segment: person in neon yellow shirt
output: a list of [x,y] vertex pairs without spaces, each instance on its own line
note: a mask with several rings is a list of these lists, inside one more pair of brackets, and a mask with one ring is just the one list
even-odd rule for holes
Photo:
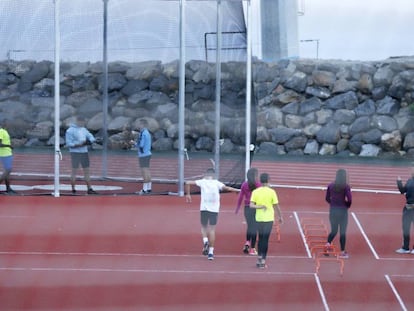
[[15,194],[15,191],[11,188],[10,183],[10,175],[12,170],[13,164],[13,156],[10,136],[6,128],[7,126],[7,121],[3,121],[0,125],[0,159],[2,163],[4,169],[2,174],[0,178],[0,183],[5,182],[6,190],[6,194]]
[[275,218],[275,209],[278,216],[278,222],[282,225],[283,220],[276,191],[269,186],[269,175],[263,172],[260,176],[260,182],[262,186],[253,190],[250,201],[250,207],[256,209],[256,222],[259,235],[258,248],[258,258],[256,266],[259,268],[266,268],[266,256],[267,258],[269,240]]

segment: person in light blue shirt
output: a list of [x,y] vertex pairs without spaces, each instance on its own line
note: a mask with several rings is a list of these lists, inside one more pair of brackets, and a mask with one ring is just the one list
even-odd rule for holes
[[136,145],[138,152],[139,165],[142,173],[143,179],[143,186],[142,190],[137,193],[140,194],[148,194],[152,192],[152,187],[150,167],[152,140],[151,135],[148,129],[148,121],[145,119],[140,119],[138,127],[139,127],[139,134],[135,145]]
[[72,193],[75,194],[76,192],[76,177],[77,169],[81,166],[83,170],[84,174],[84,179],[87,186],[87,194],[97,194],[93,189],[90,182],[90,173],[89,169],[90,165],[88,150],[88,146],[95,142],[96,140],[92,134],[85,128],[86,121],[83,117],[79,116],[76,119],[75,123],[70,124],[70,126],[67,130],[65,136],[66,145],[69,149],[71,156],[72,171],[71,172],[71,183]]

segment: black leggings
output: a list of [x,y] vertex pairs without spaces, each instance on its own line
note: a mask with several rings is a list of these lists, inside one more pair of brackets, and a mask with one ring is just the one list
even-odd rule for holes
[[259,235],[258,248],[258,254],[260,258],[266,259],[268,250],[269,239],[273,226],[273,221],[269,222],[257,222],[257,226]]
[[255,218],[256,210],[247,206],[245,206],[244,210],[244,214],[247,225],[246,236],[246,241],[250,241],[250,246],[251,248],[255,248],[257,233],[257,226]]
[[404,205],[402,216],[402,222],[403,240],[403,244],[402,248],[406,249],[406,250],[410,249],[410,244],[409,246],[410,241],[410,237],[411,225],[414,221],[414,209],[412,209],[408,210]]
[[348,209],[346,208],[332,208],[331,206],[330,211],[329,218],[331,226],[331,231],[328,236],[328,242],[330,243],[334,240],[339,228],[340,234],[340,243],[341,251],[345,251],[346,239],[346,233],[348,222]]

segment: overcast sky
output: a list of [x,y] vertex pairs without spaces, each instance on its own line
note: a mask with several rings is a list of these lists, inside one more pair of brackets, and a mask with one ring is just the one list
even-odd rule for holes
[[[319,58],[330,59],[371,60],[381,60],[393,56],[399,56],[414,55],[414,0],[304,0],[305,6],[305,14],[299,17],[299,40],[319,39]],[[317,53],[316,42],[300,42],[300,56],[315,58]]]

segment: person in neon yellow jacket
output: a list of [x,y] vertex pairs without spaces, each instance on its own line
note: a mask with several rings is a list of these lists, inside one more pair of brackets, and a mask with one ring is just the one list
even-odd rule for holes
[[269,180],[269,175],[263,172],[260,176],[260,182],[262,186],[257,188],[252,192],[250,200],[250,208],[256,209],[256,221],[259,238],[258,245],[258,259],[256,265],[259,268],[266,268],[266,256],[267,258],[269,240],[272,230],[275,217],[275,211],[277,212],[278,222],[282,225],[283,220],[276,191],[270,187]]
[[2,163],[4,169],[2,174],[0,178],[0,183],[5,182],[6,190],[6,194],[15,194],[15,191],[11,188],[10,183],[10,177],[13,166],[13,155],[11,141],[10,136],[6,128],[8,123],[6,119],[0,123],[0,159]]

